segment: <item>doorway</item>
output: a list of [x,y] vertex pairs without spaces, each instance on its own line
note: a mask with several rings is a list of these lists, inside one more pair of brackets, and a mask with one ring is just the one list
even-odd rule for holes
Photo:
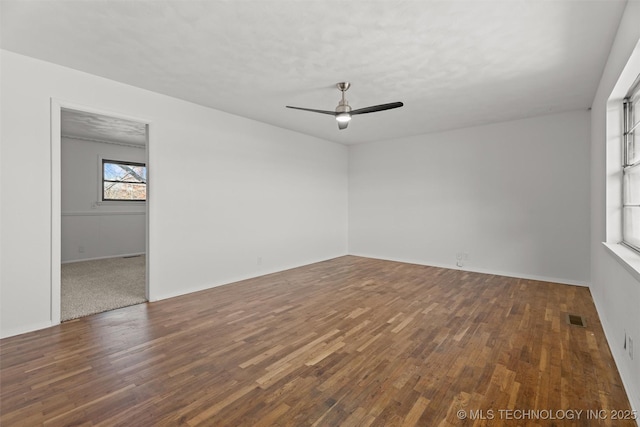
[[54,324],[88,315],[145,302],[149,300],[148,259],[148,163],[149,125],[147,121],[60,102],[52,101],[52,298],[51,317]]

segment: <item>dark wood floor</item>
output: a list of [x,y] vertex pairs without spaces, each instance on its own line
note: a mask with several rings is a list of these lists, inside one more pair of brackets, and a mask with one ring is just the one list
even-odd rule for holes
[[[631,410],[587,288],[532,281],[348,256],[168,300],[121,309],[76,320],[51,328],[0,341],[1,426],[117,426],[209,425],[214,426],[322,426],[551,425],[635,425],[635,421],[612,421],[610,410]],[[565,324],[566,312],[585,316],[587,328]],[[539,419],[567,415],[568,411],[585,410],[577,420]],[[587,419],[586,410],[605,410],[606,420]],[[527,415],[517,410],[542,410]]]

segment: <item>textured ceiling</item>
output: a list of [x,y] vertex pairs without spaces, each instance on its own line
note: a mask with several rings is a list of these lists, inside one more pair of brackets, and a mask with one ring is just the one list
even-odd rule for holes
[[[378,140],[589,107],[626,3],[617,0],[593,1],[361,1],[296,0],[292,1],[20,1],[1,0],[2,48],[289,129],[346,144]],[[341,80],[353,83],[346,96],[353,108],[398,101],[405,102],[404,108],[354,117],[348,129],[340,132],[331,116],[286,109],[284,105],[333,110],[340,97],[335,84]]]
[[135,122],[113,117],[72,110],[63,109],[61,113],[61,136],[99,141],[129,144],[142,146],[146,145],[146,125],[138,122]]

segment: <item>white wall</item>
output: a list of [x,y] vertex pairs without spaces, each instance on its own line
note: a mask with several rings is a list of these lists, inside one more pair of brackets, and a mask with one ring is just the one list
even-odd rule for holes
[[[151,299],[158,299],[347,254],[347,149],[343,146],[271,126],[6,51],[1,51],[1,177],[1,209],[0,336],[7,336],[51,325],[51,170],[50,97],[101,110],[150,120],[149,168],[149,274]],[[16,177],[21,177],[21,185],[15,185]],[[190,173],[175,173],[182,168]]]
[[[150,152],[150,274],[152,297],[161,298],[347,254],[347,148],[6,51],[0,51],[1,130],[0,161],[0,336],[4,337],[51,325],[51,179],[50,96],[121,114],[149,118],[153,125]],[[350,253],[454,267],[458,251],[469,253],[463,268],[581,284],[589,282],[588,242],[591,230],[591,289],[620,372],[636,409],[640,407],[640,356],[631,361],[622,349],[623,328],[635,336],[636,349],[640,348],[640,284],[599,243],[606,239],[605,164],[606,100],[640,35],[640,2],[629,2],[593,105],[591,116],[591,226],[589,230],[589,152],[587,147],[589,118],[585,112],[574,112],[351,147],[349,182]],[[175,166],[189,167],[190,175],[173,173]]]
[[[607,202],[607,143],[619,143],[619,139],[607,133],[607,101],[640,38],[640,2],[630,1],[627,5],[615,40],[592,106],[591,123],[591,256],[592,283],[591,291],[613,355],[634,409],[640,412],[640,281],[627,271],[602,244],[620,231],[612,229],[607,233],[607,226],[613,228],[620,226],[618,219],[612,216],[607,224],[607,207],[612,204]],[[624,348],[624,330],[634,339],[635,353],[633,361]],[[611,187],[610,198],[620,198],[615,193],[618,189]],[[611,130],[620,129],[619,124],[611,123]],[[616,210],[611,208],[610,215],[617,215]]]
[[349,253],[366,256],[456,268],[458,252],[469,254],[463,261],[463,269],[578,284],[589,284],[589,115],[586,110],[565,113],[350,147],[349,192]]
[[65,262],[145,253],[146,207],[144,202],[100,202],[99,183],[101,169],[100,158],[123,161],[146,162],[145,148],[69,138],[61,138],[61,201],[62,213],[61,222],[62,234],[61,259]]

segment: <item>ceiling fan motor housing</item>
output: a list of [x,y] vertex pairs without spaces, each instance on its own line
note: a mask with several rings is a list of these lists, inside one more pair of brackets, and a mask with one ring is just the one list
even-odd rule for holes
[[347,113],[351,111],[351,108],[346,100],[341,100],[335,110],[337,114],[338,113]]

